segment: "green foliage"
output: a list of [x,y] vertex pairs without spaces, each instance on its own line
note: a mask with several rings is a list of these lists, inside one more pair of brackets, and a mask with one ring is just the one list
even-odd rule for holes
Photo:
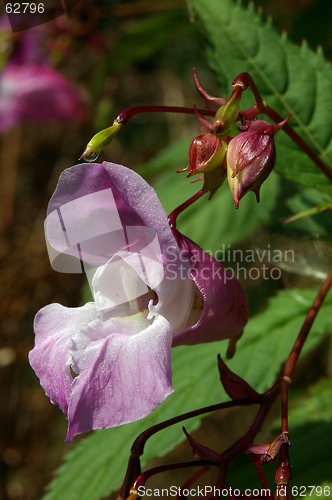
[[138,20],[126,24],[122,34],[118,42],[110,54],[107,66],[108,71],[116,72],[121,70],[130,65],[139,63],[148,59],[167,44],[170,40],[194,30],[194,26],[189,24],[186,16],[180,11],[151,16],[139,21]]
[[[325,194],[311,188],[301,190],[286,200],[286,205],[294,215],[324,204],[328,202],[329,205],[332,206],[332,200],[328,199]],[[330,211],[318,216],[310,216],[296,222],[295,227],[307,232],[313,236],[323,238],[329,238],[331,234],[332,224]]]
[[[253,5],[246,9],[230,0],[193,0],[192,3],[200,20],[208,43],[207,58],[210,66],[216,74],[222,95],[227,97],[230,93],[232,80],[240,73],[247,72],[252,76],[264,100],[284,118],[292,112],[291,124],[295,129],[317,152],[328,166],[332,167],[332,102],[330,98],[332,82],[332,69],[324,60],[321,50],[314,53],[304,42],[301,47],[293,45],[284,35],[280,37],[270,23],[266,23],[254,10]],[[330,184],[326,178],[296,145],[282,131],[276,135],[277,151],[277,163],[275,169],[285,177],[293,182],[331,193]],[[253,105],[253,99],[248,89],[243,97],[243,104],[249,106]]]
[[[101,498],[118,488],[123,480],[132,443],[140,432],[156,423],[197,408],[227,400],[226,395],[217,381],[218,377],[216,354],[225,355],[227,343],[196,345],[190,348],[184,346],[174,349],[172,361],[174,393],[151,414],[143,420],[118,428],[95,432],[80,443],[67,455],[65,464],[58,469],[57,477],[52,482],[44,500],[91,500]],[[250,320],[243,337],[239,343],[235,357],[227,363],[230,368],[242,377],[258,391],[265,391],[274,381],[280,370],[282,362],[286,359],[316,292],[312,290],[286,290],[270,301],[265,311]],[[143,459],[143,463],[150,459],[166,454],[184,439],[180,423],[152,437],[147,444]],[[331,294],[321,310],[304,349],[304,355],[317,346],[331,329],[332,321],[329,313],[332,302]],[[199,417],[184,423],[189,432],[199,425]]]

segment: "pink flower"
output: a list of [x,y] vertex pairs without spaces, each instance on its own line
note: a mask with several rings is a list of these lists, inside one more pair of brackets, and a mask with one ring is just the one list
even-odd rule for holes
[[59,72],[48,64],[45,57],[41,55],[39,46],[43,32],[38,28],[32,28],[24,33],[18,41],[8,61],[3,68],[0,75],[0,134],[22,121],[33,122],[66,121],[80,121],[87,115],[87,106],[77,89]]
[[122,166],[104,162],[103,164],[77,165],[63,172],[49,204],[46,231],[52,264],[55,269],[71,272],[75,269],[78,273],[83,265],[92,287],[94,301],[77,308],[68,308],[56,303],[46,306],[36,316],[34,326],[36,337],[35,346],[29,355],[30,363],[39,378],[47,396],[59,406],[69,421],[67,441],[72,440],[73,436],[94,429],[114,427],[140,419],[149,414],[173,391],[171,383],[171,347],[219,340],[236,336],[241,332],[247,321],[247,306],[243,290],[237,281],[227,274],[223,266],[206,254],[192,242],[178,233],[173,234],[164,211],[154,190],[136,173]]
[[86,115],[86,107],[76,90],[61,74],[50,66],[35,63],[23,65],[8,64],[0,75],[0,134],[20,122],[78,121]]

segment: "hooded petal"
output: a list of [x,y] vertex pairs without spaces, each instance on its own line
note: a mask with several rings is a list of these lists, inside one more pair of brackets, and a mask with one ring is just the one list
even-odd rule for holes
[[73,436],[94,429],[109,428],[138,420],[152,412],[173,390],[171,386],[171,367],[170,362],[172,332],[168,321],[159,315],[152,323],[139,333],[131,334],[147,322],[146,318],[115,318],[105,322],[95,321],[86,329],[75,335],[71,352],[74,362],[73,368],[78,374],[72,385],[72,392],[68,415],[69,423],[67,441],[72,440]]
[[37,376],[40,380],[41,385],[53,404],[57,404],[66,416],[67,414],[71,389],[71,384],[73,379],[70,373],[70,363],[71,357],[69,353],[69,348],[71,344],[71,339],[77,329],[84,328],[96,317],[96,309],[94,303],[87,303],[83,307],[75,308],[68,308],[58,304],[50,304],[39,311],[35,318],[34,324],[35,338],[35,346],[29,354],[29,361]]
[[179,260],[179,250],[168,223],[166,214],[153,188],[146,183],[137,173],[125,167],[111,163],[105,162],[101,164],[80,164],[64,171],[61,175],[56,189],[49,203],[46,227],[47,237],[51,246],[60,254],[65,254],[74,256],[93,266],[99,266],[104,264],[116,253],[125,249],[135,251],[135,244],[140,250],[142,241],[148,244],[157,236],[163,260],[166,261],[168,249],[172,248],[175,260]]
[[207,254],[193,242],[177,232],[178,242],[183,254],[191,261],[192,266],[191,271],[191,275],[203,299],[204,307],[201,315],[196,324],[176,334],[173,338],[173,347],[180,345],[193,345],[199,343],[211,342],[228,338],[234,337],[241,333],[248,320],[248,311],[246,298],[243,290],[240,284],[218,261]]

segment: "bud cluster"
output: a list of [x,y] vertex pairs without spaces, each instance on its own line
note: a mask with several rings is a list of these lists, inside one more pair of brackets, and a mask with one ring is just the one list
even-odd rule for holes
[[[227,176],[232,195],[237,209],[240,200],[247,192],[252,191],[256,194],[257,202],[259,202],[259,191],[261,186],[273,169],[276,159],[276,152],[274,138],[279,129],[283,127],[289,118],[277,124],[273,124],[257,119],[257,115],[246,121],[240,111],[240,102],[243,91],[248,88],[248,73],[243,73],[236,78],[233,83],[233,92],[228,100],[211,97],[202,88],[194,72],[196,88],[203,98],[209,110],[215,108],[216,112],[212,123],[207,120],[195,109],[201,127],[202,133],[192,141],[189,150],[189,165],[181,171],[189,171],[188,177],[197,174],[203,174],[206,188],[213,194]],[[240,133],[234,137],[231,136],[235,123],[240,120],[242,124],[236,128]],[[213,176],[206,174],[215,171]]]

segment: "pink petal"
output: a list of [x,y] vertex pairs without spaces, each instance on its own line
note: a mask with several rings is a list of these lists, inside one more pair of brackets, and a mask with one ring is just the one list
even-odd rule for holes
[[71,344],[71,338],[77,330],[84,327],[96,317],[96,310],[93,303],[88,303],[82,307],[73,309],[65,307],[59,304],[50,304],[39,311],[35,318],[34,324],[35,338],[35,346],[29,354],[29,361],[37,376],[40,380],[41,385],[53,404],[57,404],[66,416],[70,399],[71,385],[73,379],[70,373],[70,363],[71,357],[69,353],[69,348]]
[[244,292],[239,282],[216,260],[207,254],[193,242],[179,233],[177,233],[179,246],[182,250],[182,254],[191,260],[192,265],[191,276],[203,298],[204,304],[203,311],[197,323],[181,332],[176,334],[173,338],[173,347],[180,345],[193,345],[199,343],[203,343],[226,339],[236,336],[241,333],[248,320],[248,311],[246,299]]
[[173,390],[171,386],[171,330],[168,322],[162,316],[158,316],[153,323],[140,333],[129,335],[119,318],[115,318],[103,323],[99,321],[94,322],[88,329],[76,335],[74,339],[74,346],[71,351],[74,362],[73,369],[80,374],[73,381],[71,400],[68,413],[69,423],[67,441],[71,440],[76,435],[94,429],[100,429],[113,427],[135,421],[144,417],[156,408]]

